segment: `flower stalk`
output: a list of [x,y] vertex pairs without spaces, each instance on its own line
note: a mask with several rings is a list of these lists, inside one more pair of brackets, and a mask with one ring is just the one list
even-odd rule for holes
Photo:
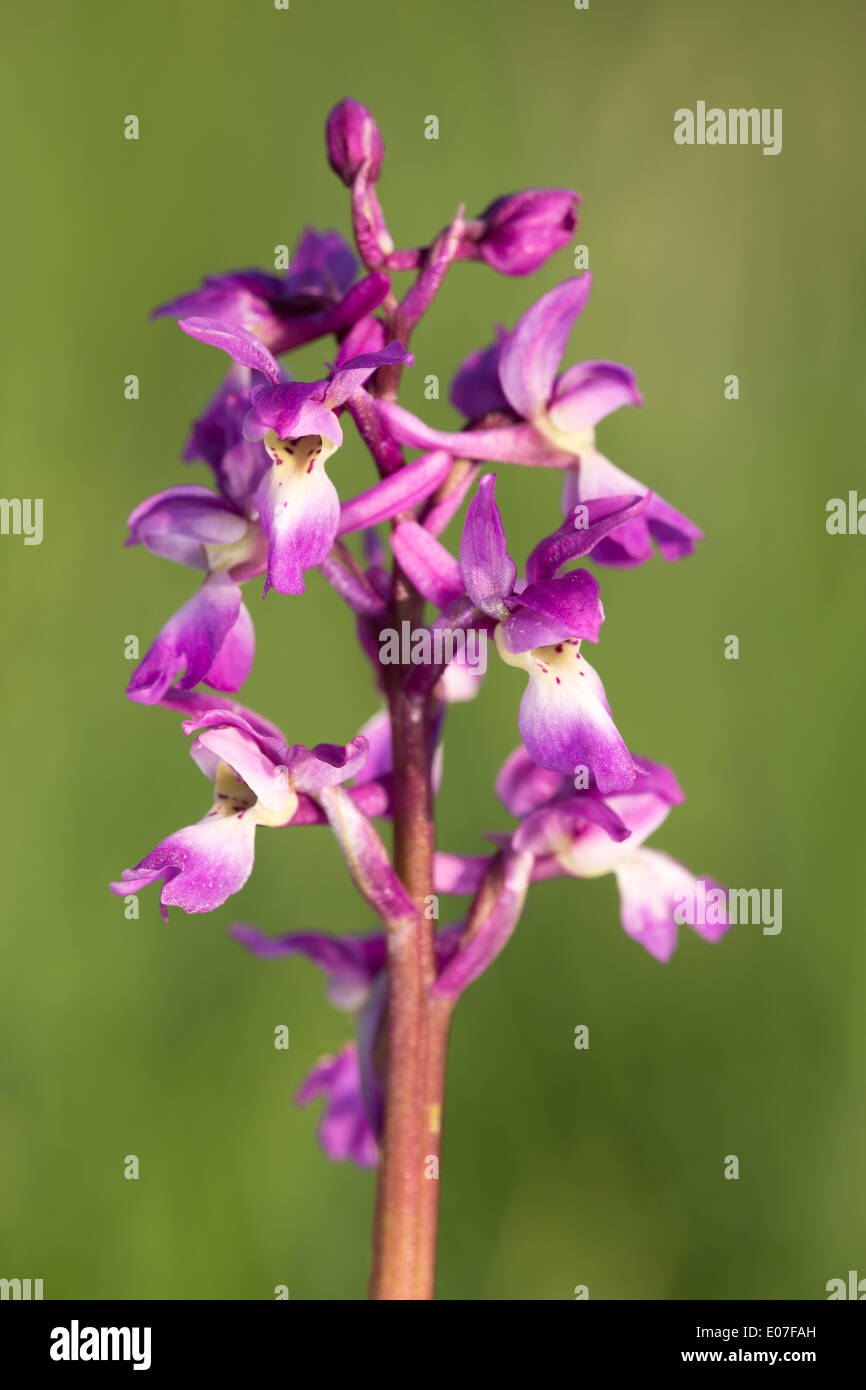
[[[326,825],[334,836],[364,910],[379,920],[376,931],[335,936],[303,929],[274,938],[247,924],[234,924],[231,936],[259,958],[307,957],[325,972],[330,1003],[354,1016],[353,1038],[314,1064],[296,1092],[296,1102],[324,1101],[318,1137],[329,1158],[378,1169],[369,1291],[372,1300],[415,1301],[434,1298],[446,1062],[451,1018],[459,997],[497,958],[517,926],[532,882],[553,876],[617,878],[623,929],[661,962],[670,959],[682,922],[710,942],[725,934],[726,920],[680,915],[679,899],[705,902],[687,868],[643,843],[684,797],[671,770],[631,751],[617,728],[600,678],[581,647],[598,641],[605,616],[597,577],[574,561],[634,569],[659,553],[670,562],[691,554],[702,535],[692,521],[598,452],[595,429],[615,409],[641,404],[634,373],[613,361],[585,361],[559,370],[570,332],[589,298],[590,274],[569,278],[545,294],[487,346],[470,353],[451,380],[450,402],[465,419],[460,429],[436,430],[397,402],[411,335],[459,263],[476,262],[506,277],[529,275],[566,247],[577,225],[578,195],[570,189],[531,189],[502,197],[468,220],[462,207],[425,245],[395,249],[376,189],[385,149],[374,118],[362,104],[347,98],[328,117],[328,161],[351,194],[350,215],[360,261],[338,232],[306,228],[283,277],[251,269],[218,275],[154,312],[175,319],[189,338],[226,352],[233,365],[193,428],[183,458],[208,465],[214,486],[177,485],[140,503],[129,516],[129,542],[200,573],[200,588],[163,626],[128,683],[129,699],[182,713],[192,756],[213,789],[202,818],[168,835],[110,886],[121,897],[159,883],[159,908],[211,913],[242,889],[253,871],[256,834]],[[383,705],[348,742],[293,745],[275,724],[235,701],[253,665],[256,631],[241,588],[258,580],[290,604],[299,600],[316,568],[346,606]],[[496,792],[513,825],[486,837],[486,853],[448,854],[437,850],[434,807],[441,777],[441,739],[450,709],[479,695],[488,648],[527,679],[516,722],[522,739],[496,776]],[[511,555],[488,463],[561,470],[562,511],[519,568]],[[341,495],[326,470],[350,423],[376,478]],[[277,358],[308,342],[332,336],[335,356],[322,380],[298,382]],[[468,899],[458,922],[438,924],[439,894]],[[440,539],[470,494],[457,555]],[[415,276],[401,296],[391,282],[401,271]],[[411,641],[394,659],[390,642],[397,631]],[[392,823],[391,855],[376,822]]]

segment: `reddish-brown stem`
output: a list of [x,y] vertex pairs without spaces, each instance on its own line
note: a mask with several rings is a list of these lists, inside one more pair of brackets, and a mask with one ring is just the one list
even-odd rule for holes
[[420,1135],[423,1166],[419,1199],[413,1299],[428,1300],[434,1297],[438,1224],[442,1125],[448,1040],[453,1001],[444,997],[428,996],[426,1006],[426,1038],[424,1092]]
[[[433,1056],[429,1051],[432,1015],[442,1011],[431,1003],[429,991],[435,977],[435,922],[428,909],[432,899],[434,834],[431,779],[432,756],[429,697],[411,693],[406,687],[404,667],[387,668],[387,689],[392,731],[394,778],[394,866],[419,911],[418,923],[388,932],[388,985],[385,1108],[374,1227],[374,1258],[369,1295],[378,1300],[430,1299],[433,1293],[438,1182],[425,1177],[425,1158],[431,1151],[431,1117],[436,1117],[436,1155],[445,1054],[436,1037]],[[395,626],[407,619],[413,627],[422,621],[424,603],[402,574],[395,572],[392,611]],[[439,1099],[431,1095],[435,1075]]]

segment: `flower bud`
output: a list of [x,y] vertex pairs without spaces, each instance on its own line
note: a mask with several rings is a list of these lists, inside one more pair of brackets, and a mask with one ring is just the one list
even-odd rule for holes
[[374,183],[380,172],[384,150],[381,135],[374,118],[367,108],[351,98],[345,98],[333,108],[329,115],[326,128],[326,135],[328,158],[332,168],[346,185],[350,187],[364,162],[370,161],[369,180]]
[[528,274],[536,270],[553,254],[567,244],[578,223],[579,195],[571,190],[549,189],[532,189],[504,196],[490,205],[474,223],[467,224],[467,236],[460,258],[482,259],[500,273],[516,276]]

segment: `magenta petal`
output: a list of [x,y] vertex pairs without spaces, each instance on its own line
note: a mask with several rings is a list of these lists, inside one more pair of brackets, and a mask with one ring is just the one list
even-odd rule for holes
[[457,999],[467,987],[485,971],[502,950],[513,932],[522,910],[529,884],[533,860],[531,854],[523,853],[507,856],[502,886],[487,920],[468,944],[457,952],[441,972],[431,989],[431,993],[451,999]]
[[434,888],[440,893],[463,895],[476,893],[482,882],[491,862],[490,856],[474,856],[437,852],[434,857]]
[[282,373],[276,359],[255,334],[237,324],[222,323],[214,319],[199,317],[193,317],[179,320],[179,326],[189,336],[225,351],[232,359],[241,365],[260,371],[275,384],[281,380]]
[[[646,948],[657,959],[665,963],[673,952],[677,939],[677,922],[675,914],[681,904],[688,904],[684,918],[705,940],[714,941],[721,939],[728,929],[726,906],[719,913],[723,920],[718,923],[695,919],[705,898],[699,892],[700,886],[688,869],[668,855],[655,850],[639,849],[621,860],[615,869],[619,889],[622,924],[627,933]],[[710,885],[704,884],[704,894]]]
[[172,687],[158,703],[164,708],[179,712],[187,716],[184,727],[187,732],[221,719],[236,720],[239,724],[274,748],[286,749],[286,738],[278,727],[238,702],[227,697],[200,690],[184,691]]
[[467,510],[460,545],[460,566],[466,591],[478,607],[489,616],[501,618],[507,611],[505,602],[512,594],[517,573],[515,564],[508,553],[505,533],[500,513],[495,500],[495,475],[487,474],[481,478],[477,492]]
[[443,451],[435,451],[421,457],[341,506],[337,535],[342,535],[377,524],[412,508],[428,498],[451,471],[451,457]]
[[205,679],[216,663],[222,647],[238,618],[242,602],[240,588],[226,573],[220,572],[208,576],[196,594],[165,624],[135,672],[127,688],[128,698],[141,703],[152,704],[160,701],[177,676],[183,673],[179,686],[187,690]]
[[213,778],[219,761],[225,763],[233,770],[237,779],[251,789],[261,806],[272,812],[295,808],[286,767],[282,761],[275,761],[274,752],[267,741],[260,738],[253,731],[240,727],[242,721],[225,719],[222,723],[212,721],[199,732],[190,749],[191,755],[205,774]]
[[393,771],[393,755],[391,722],[388,710],[383,708],[368,719],[359,732],[359,737],[365,738],[367,745],[367,756],[363,766],[355,776],[354,786],[358,787],[374,780],[384,778]]
[[499,365],[504,332],[500,329],[496,342],[489,347],[469,354],[456,373],[451,384],[450,399],[455,408],[471,420],[495,411],[509,411],[509,404],[503,392],[499,376]]
[[318,399],[324,383],[292,383],[254,387],[251,393],[252,407],[244,422],[244,434],[247,439],[262,439],[272,430],[280,440],[291,440],[310,435],[318,435],[329,440],[337,448],[342,442],[342,431],[336,416]]
[[[696,541],[704,538],[697,526],[660,497],[650,494],[646,512],[606,537],[594,548],[593,559],[597,563],[621,566],[639,565],[652,557],[651,537],[655,539],[664,558],[672,561],[692,553]],[[618,468],[596,450],[592,449],[581,454],[577,469],[568,476],[564,491],[564,504],[567,509],[577,503],[591,504],[593,500],[642,491],[642,485]]]
[[211,912],[244,886],[252,870],[254,859],[255,820],[246,812],[224,816],[213,810],[197,823],[176,832],[156,846],[134,870],[124,870],[121,880],[110,884],[111,891],[120,896],[137,892],[160,877],[165,879],[160,895],[162,914],[167,920],[166,907],[176,906],[189,913]]
[[[627,791],[602,798],[594,789],[576,795],[562,805],[565,813],[574,816],[570,830],[560,826],[559,844],[550,846],[552,852],[556,852],[567,872],[577,877],[596,877],[614,870],[627,856],[632,854],[667,818],[672,804],[663,796],[643,788],[650,779],[639,776]],[[627,836],[614,832],[619,823],[627,828]],[[600,806],[607,814],[598,814]]]
[[270,938],[252,926],[238,924],[230,927],[230,935],[253,953],[261,957],[274,958],[302,955],[321,968],[329,978],[328,998],[337,1008],[354,1009],[363,1002],[375,978],[384,967],[386,955],[385,938],[381,933],[355,937],[349,936],[337,937],[311,932],[296,932]]
[[569,785],[566,779],[557,771],[542,767],[533,761],[525,747],[521,744],[509,755],[496,778],[495,790],[505,807],[514,815],[520,817],[541,807]]
[[287,298],[303,295],[320,299],[323,303],[336,302],[352,283],[358,267],[357,259],[345,239],[335,230],[320,231],[308,225],[301,234],[292,252],[290,264],[284,280],[284,293]]
[[378,1160],[378,1146],[364,1106],[361,1073],[356,1043],[348,1042],[335,1057],[322,1058],[314,1067],[296,1093],[296,1104],[303,1105],[322,1096],[326,1101],[318,1130],[319,1141],[327,1156],[335,1161],[351,1161],[364,1168],[374,1167]]
[[361,354],[345,362],[336,372],[328,384],[323,397],[324,404],[332,411],[345,403],[366,381],[379,367],[386,365],[411,365],[414,361],[413,355],[405,349],[400,341],[394,340],[382,349]]
[[605,836],[619,845],[631,838],[631,830],[606,798],[588,793],[583,793],[535,811],[525,817],[512,838],[512,845],[516,850],[529,852],[537,858],[560,852],[563,842],[587,831]]
[[554,397],[547,414],[557,428],[568,433],[582,433],[593,428],[611,413],[622,406],[643,404],[643,399],[636,385],[634,373],[618,363],[606,361],[592,361],[575,364],[558,378]]
[[304,573],[322,562],[329,553],[337,533],[340,513],[339,496],[320,459],[311,457],[309,465],[300,456],[297,464],[292,459],[274,464],[262,481],[258,494],[260,520],[268,541],[266,593],[272,587],[282,594],[299,594],[305,591]]
[[391,537],[391,545],[400,566],[421,594],[437,607],[443,609],[464,593],[464,584],[459,564],[449,551],[422,526],[411,519],[397,523]]
[[532,758],[541,765],[574,776],[579,768],[587,768],[591,779],[602,793],[625,790],[631,786],[636,776],[635,765],[609,713],[601,681],[594,670],[578,652],[574,643],[565,642],[561,654],[548,646],[537,651],[528,671],[529,681],[521,702],[518,723],[522,738]]
[[448,433],[432,429],[402,407],[391,402],[377,401],[378,410],[395,439],[401,443],[427,449],[443,448],[455,457],[534,466],[564,468],[574,463],[573,456],[551,446],[531,424],[517,424],[487,429]]
[[287,763],[293,786],[300,792],[314,795],[323,788],[335,786],[354,777],[364,769],[368,756],[369,746],[366,738],[359,733],[346,745],[318,744],[311,751],[298,744],[288,750]]
[[342,786],[331,786],[320,790],[318,798],[325,811],[358,890],[383,921],[391,927],[416,924],[418,919],[417,909],[390,863],[383,843],[375,828]]
[[638,520],[652,503],[652,492],[641,496],[608,496],[582,502],[574,496],[574,482],[568,482],[566,490],[569,499],[575,498],[563,525],[536,545],[527,560],[526,575],[530,582],[549,579],[568,561],[590,554],[595,561],[598,557],[597,548],[605,537],[616,531],[616,543],[627,532],[630,523],[642,527],[643,523]]
[[249,675],[255,654],[255,633],[252,619],[245,604],[241,602],[236,622],[229,630],[215,659],[203,679],[205,684],[219,691],[235,692],[241,689]]
[[519,653],[538,647],[555,644],[569,637],[597,642],[604,615],[597,579],[588,570],[578,569],[556,578],[531,584],[519,594],[520,605],[502,624],[504,642],[509,651]]
[[673,771],[667,766],[635,754],[635,762],[640,775],[637,779],[632,790],[634,794],[643,795],[650,793],[659,796],[670,805],[680,804],[685,800],[685,796]]
[[502,388],[513,409],[525,419],[530,420],[541,411],[546,410],[552,396],[556,374],[574,322],[585,306],[590,291],[591,275],[588,271],[580,276],[566,281],[543,296],[523,314],[513,330],[506,337],[502,346],[499,371]]
[[206,545],[233,545],[245,535],[248,521],[208,488],[197,485],[186,485],[170,488],[146,499],[135,508],[128,518],[129,536],[127,545],[142,543],[151,553],[200,569],[207,568]]

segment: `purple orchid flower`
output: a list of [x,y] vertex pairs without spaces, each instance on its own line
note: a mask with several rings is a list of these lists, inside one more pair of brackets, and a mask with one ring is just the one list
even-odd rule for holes
[[[240,583],[265,573],[268,561],[268,540],[264,527],[206,488],[195,485],[171,488],[143,502],[130,516],[128,545],[142,543],[151,552],[207,572],[200,590],[165,624],[134,673],[126,693],[139,703],[158,704],[177,678],[178,689],[187,690],[201,682],[221,691],[234,692],[242,687],[251,669],[255,644],[253,621],[242,599]],[[426,456],[338,507],[335,535],[345,535],[392,516],[424,499],[448,471],[451,461],[441,452]]]
[[[325,461],[341,446],[343,435],[336,413],[380,366],[411,363],[414,359],[396,340],[378,351],[361,354],[342,362],[330,377],[313,383],[285,382],[277,362],[257,338],[242,328],[205,319],[183,319],[179,325],[188,335],[226,351],[240,365],[263,372],[270,384],[252,387],[251,408],[243,427],[246,439],[262,440],[273,465],[259,483],[257,498],[260,519],[269,544],[265,593],[272,587],[285,595],[305,592],[304,572],[325,560],[339,531],[340,517],[339,495],[324,469]],[[367,494],[370,513],[366,524],[379,519],[375,500],[382,495],[373,489]],[[379,487],[392,493],[403,486],[385,479]],[[437,474],[430,490],[442,480]],[[402,500],[393,515],[407,504]]]
[[[232,367],[191,430],[183,458],[208,464],[214,487],[178,486],[146,499],[130,514],[128,543],[199,571],[200,588],[164,625],[129,682],[130,698],[182,714],[192,757],[213,786],[212,803],[203,818],[170,834],[109,888],[122,898],[157,883],[161,914],[212,912],[243,887],[253,870],[256,828],[319,827],[333,837],[356,890],[381,927],[371,935],[330,937],[304,929],[270,939],[250,925],[231,932],[254,956],[308,958],[324,972],[330,1003],[354,1016],[352,1038],[313,1066],[295,1093],[299,1105],[322,1100],[318,1138],[329,1157],[377,1170],[371,1297],[411,1301],[433,1297],[438,1177],[448,1033],[455,1004],[501,953],[517,925],[533,881],[615,875],[624,930],[657,960],[668,961],[683,923],[711,942],[727,931],[726,909],[686,867],[645,843],[683,796],[670,769],[631,754],[614,722],[600,677],[583,655],[583,642],[598,642],[604,617],[597,578],[579,560],[626,566],[689,554],[700,534],[694,524],[597,452],[595,429],[614,409],[642,402],[631,370],[598,359],[560,369],[571,331],[588,298],[590,275],[570,279],[544,295],[490,346],[467,357],[452,382],[451,401],[467,422],[461,431],[435,431],[397,404],[412,335],[457,260],[482,261],[506,276],[526,275],[566,245],[576,226],[580,197],[568,189],[536,188],[502,197],[468,220],[463,202],[437,236],[415,249],[395,250],[377,194],[385,146],[371,111],[348,97],[329,114],[327,160],[349,192],[358,259],[336,232],[305,231],[284,276],[248,270],[215,277],[155,312],[177,317],[185,334],[227,352]],[[240,586],[264,575],[264,593],[301,594],[314,567],[345,603],[382,706],[347,745],[291,746],[279,728],[231,698],[251,671],[255,637]],[[501,769],[495,790],[516,821],[508,832],[489,834],[486,854],[436,853],[436,806],[442,772],[442,737],[449,706],[477,694],[485,671],[487,638],[505,663],[526,673],[517,722],[523,741]],[[564,520],[533,546],[521,573],[511,556],[490,473],[478,478],[487,460],[562,470]],[[351,423],[376,470],[364,490],[342,497],[325,469]],[[336,342],[321,379],[303,383],[284,373],[277,356],[325,334]],[[470,898],[461,922],[438,928],[440,893]],[[469,502],[457,555],[441,539],[465,502]],[[401,271],[416,272],[404,292],[390,282]],[[404,445],[425,451],[408,463]]]
[[[721,906],[711,921],[702,919],[696,905],[703,900],[696,877],[683,865],[663,852],[642,848],[645,840],[663,823],[672,808],[685,798],[671,769],[642,757],[634,757],[639,774],[628,790],[605,796],[593,789],[576,791],[568,778],[560,778],[557,785],[541,777],[527,749],[521,746],[505,762],[497,780],[497,791],[506,808],[523,819],[511,839],[513,849],[534,855],[534,880],[564,874],[584,879],[614,872],[618,884],[622,924],[626,932],[663,963],[670,959],[677,943],[677,905],[684,905],[678,920],[689,925],[706,941],[717,942],[728,929],[726,909]],[[720,887],[714,880],[704,880],[705,887]]]
[[263,571],[266,557],[265,540],[260,527],[227,501],[198,484],[171,488],[142,502],[130,515],[128,545],[142,544],[152,553],[206,572],[199,591],[165,624],[132,676],[126,693],[139,703],[157,704],[177,677],[180,689],[190,689],[201,681],[221,691],[234,692],[241,688],[251,669],[255,645],[253,622],[243,601],[239,582]]
[[288,270],[283,277],[256,270],[244,270],[207,278],[200,289],[180,296],[154,310],[151,317],[203,317],[240,326],[257,335],[275,354],[285,352],[324,336],[345,334],[359,318],[372,312],[387,295],[390,283],[387,275],[375,272],[353,285],[358,262],[344,239],[335,231],[320,232],[308,227],[297,241]]
[[485,474],[467,511],[460,548],[460,565],[467,592],[482,612],[497,620],[495,640],[498,653],[507,664],[525,670],[529,677],[517,724],[533,758],[541,765],[574,775],[579,767],[586,767],[591,780],[603,792],[626,789],[636,777],[633,761],[612,719],[601,680],[580,652],[582,639],[597,642],[604,615],[597,580],[587,569],[579,569],[516,589],[516,567],[508,553],[504,528],[494,495],[496,477]]
[[298,807],[300,792],[316,798],[324,789],[346,780],[360,770],[368,753],[365,739],[358,737],[344,747],[321,744],[310,750],[264,733],[240,714],[220,708],[205,711],[183,723],[186,734],[198,733],[190,749],[192,757],[214,786],[214,804],[201,820],[166,837],[132,870],[124,870],[120,880],[109,885],[114,893],[125,897],[162,878],[164,882],[160,893],[161,914],[168,920],[167,907],[176,905],[188,913],[211,912],[244,886],[253,868],[255,831],[258,825],[277,827],[289,825]]
[[[556,287],[527,310],[510,333],[502,333],[494,346],[470,355],[456,375],[452,388],[452,402],[471,419],[495,418],[493,425],[451,433],[433,430],[404,409],[386,401],[379,404],[385,422],[398,442],[415,446],[446,449],[455,456],[570,470],[564,505],[572,521],[575,507],[600,499],[648,491],[645,487],[610,463],[595,447],[595,426],[620,406],[643,403],[631,370],[609,360],[582,362],[556,375],[573,324],[587,302],[591,280],[589,271]],[[658,496],[653,496],[645,516],[635,520],[621,538],[602,545],[594,558],[603,564],[634,565],[652,557],[651,537],[656,540],[665,559],[673,560],[691,553],[702,534],[694,524]]]
[[461,542],[459,567],[449,553],[416,522],[400,522],[391,541],[401,565],[424,595],[444,609],[454,611],[464,593],[492,625],[496,649],[506,664],[524,669],[529,678],[517,721],[522,736],[538,764],[574,776],[580,766],[586,768],[591,781],[605,793],[628,788],[636,775],[633,761],[612,719],[600,678],[581,653],[581,640],[597,642],[604,615],[596,578],[586,569],[556,574],[566,561],[591,552],[602,538],[649,506],[649,497],[621,497],[594,504],[589,525],[570,533],[566,542],[552,537],[534,583],[518,582],[515,564],[508,553],[504,527],[495,499],[495,475],[484,475],[466,515]]

